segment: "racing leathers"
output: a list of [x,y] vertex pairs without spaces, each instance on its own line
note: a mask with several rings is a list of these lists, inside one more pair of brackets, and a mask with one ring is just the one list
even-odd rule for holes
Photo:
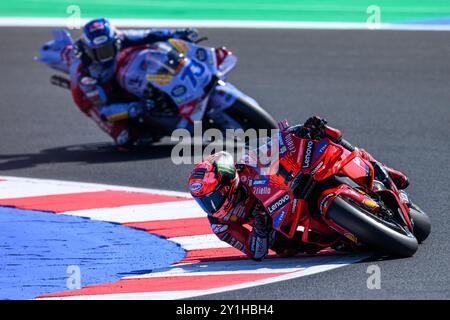
[[76,41],[73,47],[76,61],[71,66],[70,74],[71,78],[71,89],[73,98],[79,109],[95,121],[97,125],[112,137],[119,148],[126,149],[138,139],[138,135],[129,124],[127,118],[136,118],[159,103],[162,96],[155,94],[151,95],[143,101],[128,93],[119,86],[115,78],[120,53],[128,48],[142,46],[171,38],[177,38],[193,42],[197,36],[196,30],[190,29],[171,30],[167,29],[148,29],[146,30],[126,30],[117,32],[121,50],[111,65],[106,66],[91,60],[88,55],[84,53],[80,40]]
[[[208,218],[213,232],[218,238],[244,253],[253,260],[260,261],[267,256],[269,248],[281,256],[289,256],[299,252],[314,253],[321,249],[319,246],[301,242],[302,233],[298,231],[293,239],[289,239],[282,234],[272,229],[271,220],[265,209],[256,197],[247,191],[247,187],[240,183],[230,202],[231,209],[224,217],[220,218],[208,215]],[[316,236],[312,233],[312,237]]]

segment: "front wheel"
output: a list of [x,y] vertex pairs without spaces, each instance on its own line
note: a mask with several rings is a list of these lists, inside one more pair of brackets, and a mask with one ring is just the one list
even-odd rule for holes
[[363,243],[381,252],[396,256],[409,257],[413,255],[418,250],[418,242],[414,235],[400,226],[390,222],[385,221],[360,207],[341,197],[336,197],[327,212],[327,218],[332,220],[332,221],[358,238]]

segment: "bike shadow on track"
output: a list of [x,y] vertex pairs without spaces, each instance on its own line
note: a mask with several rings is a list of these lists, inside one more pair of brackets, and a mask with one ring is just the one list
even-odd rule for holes
[[[172,154],[173,149],[176,144],[169,141],[163,141],[156,144],[138,146],[129,151],[120,151],[111,142],[74,145],[45,149],[35,153],[24,153],[0,155],[0,171],[4,171],[36,167],[40,165],[65,163],[86,164],[117,163],[157,159],[170,158]],[[191,149],[192,156],[196,150],[194,144],[186,143],[186,147]],[[202,142],[201,151],[209,145],[205,142]],[[225,144],[221,147],[225,150]]]
[[45,164],[70,163],[94,164],[137,161],[164,158],[170,158],[173,145],[169,144],[163,144],[137,147],[133,150],[124,152],[118,151],[116,147],[110,143],[92,143],[94,144],[75,145],[44,149],[36,153],[27,153],[0,155],[0,171],[4,171],[34,167]]

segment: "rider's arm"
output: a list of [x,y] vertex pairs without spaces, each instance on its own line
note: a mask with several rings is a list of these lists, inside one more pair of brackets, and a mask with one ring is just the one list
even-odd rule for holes
[[341,145],[345,148],[351,151],[355,150],[355,147],[346,140],[342,138],[342,132],[338,129],[332,127],[328,125],[326,120],[317,116],[309,117],[304,124],[291,127],[290,130],[292,132],[296,135],[302,138],[315,139],[320,139],[326,137],[330,139],[334,142]]
[[122,31],[119,35],[122,43],[122,48],[139,45],[143,45],[152,43],[160,41],[165,41],[172,38],[182,39],[188,41],[195,41],[198,36],[197,30],[188,28],[186,29],[179,29],[175,30],[169,29],[155,29],[135,30],[126,30]]
[[126,102],[114,103],[102,105],[98,107],[100,114],[105,120],[112,122],[123,120],[130,118],[137,118],[143,115],[154,107],[154,103],[153,100],[144,100],[146,101],[130,102]]

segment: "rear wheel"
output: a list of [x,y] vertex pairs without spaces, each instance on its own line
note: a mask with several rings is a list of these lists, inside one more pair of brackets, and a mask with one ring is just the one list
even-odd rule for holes
[[407,257],[411,256],[418,250],[418,242],[414,235],[399,224],[393,221],[386,221],[376,216],[346,199],[340,197],[336,197],[327,212],[327,218],[332,220],[335,223],[355,236],[364,244],[368,245],[381,252],[396,256]]
[[245,130],[250,129],[277,129],[277,124],[271,115],[254,101],[247,99],[238,98],[232,106],[231,106],[222,113],[211,116],[209,120],[213,122],[209,126],[217,128],[222,130],[227,129],[241,129]]

